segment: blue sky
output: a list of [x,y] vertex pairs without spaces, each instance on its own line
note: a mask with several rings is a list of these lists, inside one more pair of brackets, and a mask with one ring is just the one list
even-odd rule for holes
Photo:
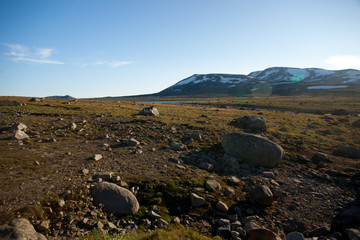
[[104,1],[86,0],[0,0],[0,95],[35,96],[63,95],[68,94],[79,98],[84,97],[119,96],[152,93],[160,91],[195,73],[225,73],[244,74],[274,66],[303,67],[316,67],[330,69],[360,68],[360,0],[354,0],[161,0],[108,0]]

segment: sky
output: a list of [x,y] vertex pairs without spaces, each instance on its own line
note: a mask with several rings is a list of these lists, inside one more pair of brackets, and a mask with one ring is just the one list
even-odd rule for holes
[[313,67],[335,70],[340,69],[360,69],[360,0],[163,0],[0,0],[0,96],[36,96],[69,95],[79,98],[146,94],[158,92],[194,74],[217,73],[245,74],[275,66],[296,67],[304,68]]

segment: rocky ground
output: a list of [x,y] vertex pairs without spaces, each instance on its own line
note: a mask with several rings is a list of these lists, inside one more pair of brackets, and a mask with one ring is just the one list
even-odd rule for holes
[[[358,239],[360,235],[360,164],[359,160],[360,130],[357,116],[341,115],[334,116],[228,109],[206,109],[202,106],[181,105],[164,107],[158,106],[160,116],[137,116],[143,106],[121,102],[122,114],[113,113],[106,108],[108,103],[93,103],[93,109],[81,101],[70,103],[78,106],[67,111],[49,110],[64,106],[59,100],[43,100],[33,103],[26,99],[21,99],[27,106],[1,106],[0,122],[0,237],[5,237],[16,225],[29,226],[21,220],[11,223],[12,219],[25,218],[36,228],[28,231],[42,234],[39,238],[58,239],[91,236],[91,232],[96,228],[104,234],[123,234],[139,231],[149,231],[164,227],[172,223],[194,229],[208,236],[219,235],[226,239],[302,239],[306,238],[329,239]],[[118,185],[126,190],[130,200],[123,204],[127,209],[111,209],[111,204],[97,196],[94,189],[107,182],[115,184],[107,187],[119,192]],[[244,152],[231,152],[224,144],[224,137],[233,132],[263,136],[264,139],[248,140],[247,134],[243,144],[249,144]],[[280,156],[268,145],[274,144],[281,148]],[[289,123],[290,116],[294,119],[306,119],[296,124]],[[244,115],[255,116],[250,119],[236,119]],[[237,144],[238,139],[231,139],[231,143]],[[99,190],[104,197],[106,190]]]

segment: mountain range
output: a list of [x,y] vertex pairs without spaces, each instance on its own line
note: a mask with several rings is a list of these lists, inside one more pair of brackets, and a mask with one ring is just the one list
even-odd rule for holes
[[187,78],[182,80],[158,93],[152,95],[155,96],[167,96],[216,95],[230,95],[237,96],[250,94],[256,96],[269,96],[270,94],[283,95],[316,94],[315,95],[335,93],[350,94],[359,93],[360,85],[360,71],[352,69],[342,70],[328,70],[316,68],[307,68],[273,67],[260,71],[251,72],[249,75],[237,74],[195,74]]

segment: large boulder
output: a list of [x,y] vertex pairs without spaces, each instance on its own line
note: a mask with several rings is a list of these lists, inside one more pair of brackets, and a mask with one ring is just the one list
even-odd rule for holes
[[276,166],[281,160],[284,154],[282,147],[275,143],[265,138],[260,136],[242,133],[231,133],[224,136],[221,144],[226,154],[239,158],[244,162],[257,166],[272,167]]
[[107,209],[109,211],[116,214],[124,214],[124,215],[137,213],[139,209],[139,204],[134,194],[128,190],[113,183],[105,182],[101,182],[91,189],[91,194],[94,200],[95,204],[103,204]]
[[240,127],[245,129],[251,132],[264,132],[267,130],[266,121],[262,118],[255,116],[243,116],[245,117],[241,117],[236,120]]
[[28,240],[28,239],[35,240],[46,240],[45,236],[37,232],[36,231],[31,223],[27,220],[23,218],[18,218],[20,219],[15,219],[10,222],[0,226],[0,239],[8,239],[6,240],[14,239],[23,240],[21,239]]
[[138,115],[151,116],[159,116],[159,113],[156,107],[152,106],[150,107],[144,108],[143,110],[139,111]]
[[355,159],[359,159],[360,157],[360,149],[354,146],[350,145],[339,145],[333,153],[335,155],[350,158]]
[[17,101],[7,100],[5,100],[1,102],[0,105],[1,106],[23,106],[27,105],[25,103],[21,103]]

